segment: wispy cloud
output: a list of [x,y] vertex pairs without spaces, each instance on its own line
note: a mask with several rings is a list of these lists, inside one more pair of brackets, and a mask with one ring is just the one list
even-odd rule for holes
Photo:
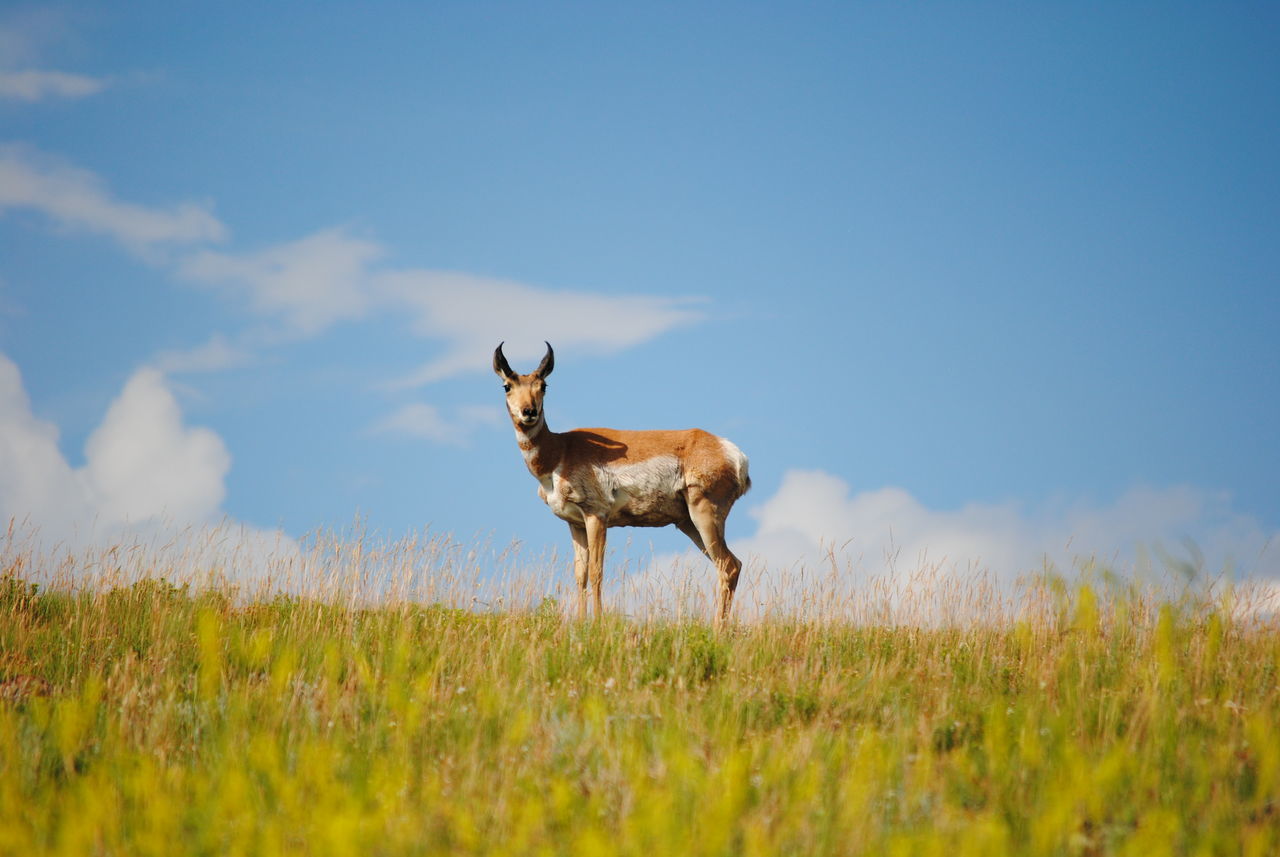
[[436,406],[425,403],[412,403],[399,409],[374,425],[371,430],[376,433],[401,435],[425,440],[444,445],[463,446],[468,444],[477,429],[496,425],[502,422],[499,415],[492,407],[474,406],[465,406],[455,409],[453,416],[447,416]]
[[0,98],[10,98],[34,103],[49,98],[78,98],[93,95],[103,90],[108,85],[106,80],[79,74],[52,70],[25,69],[17,71],[0,71]]
[[509,340],[508,357],[517,361],[537,360],[543,354],[543,340],[602,354],[615,353],[648,341],[674,328],[702,320],[697,299],[639,295],[616,295],[540,288],[517,282],[456,273],[415,270],[381,276],[378,286],[387,299],[407,309],[414,333],[445,343],[444,354],[391,383],[398,388],[422,386],[468,371],[488,371],[494,346],[501,340]]
[[96,174],[74,166],[25,146],[12,144],[0,146],[0,212],[9,209],[25,209],[39,212],[65,228],[82,230],[108,236],[134,252],[143,253],[158,245],[199,243],[223,240],[227,233],[225,226],[202,204],[182,203],[167,209],[149,207],[121,201],[115,198]]
[[[703,318],[700,299],[646,295],[619,295],[541,288],[516,281],[423,269],[384,269],[377,266],[387,253],[380,244],[336,227],[250,253],[223,252],[199,246],[224,240],[228,231],[204,204],[184,203],[166,209],[139,205],[114,198],[98,175],[22,145],[0,145],[0,210],[36,210],[62,227],[106,235],[137,254],[151,258],[156,247],[195,245],[172,263],[181,279],[212,286],[245,301],[251,313],[268,324],[267,341],[307,339],[321,335],[337,323],[359,319],[375,312],[403,316],[411,333],[441,343],[440,355],[386,383],[391,389],[419,387],[461,374],[487,370],[494,344],[506,339],[510,358],[521,361],[539,358],[544,340],[598,354],[616,353]],[[234,353],[226,343],[211,342],[200,350],[163,355],[163,367],[175,371],[203,371],[243,364],[246,353]]]
[[390,389],[418,387],[469,372],[488,371],[494,346],[501,340],[509,340],[508,355],[516,361],[540,358],[543,340],[600,354],[616,353],[703,318],[698,299],[639,295],[616,295],[542,288],[514,281],[458,273],[415,269],[383,269],[376,264],[387,254],[380,244],[335,228],[249,254],[198,251],[178,264],[179,275],[189,280],[212,284],[244,298],[253,313],[280,326],[281,335],[299,338],[315,337],[335,324],[375,313],[392,314],[405,319],[411,333],[442,344],[442,355],[388,383]]
[[215,334],[204,344],[187,349],[168,350],[160,352],[151,362],[152,366],[167,374],[178,374],[212,372],[248,366],[255,362],[255,357],[249,350],[233,344],[223,335]]
[[110,79],[52,68],[48,55],[55,44],[74,39],[68,16],[63,11],[47,7],[28,7],[14,10],[0,16],[0,99],[12,99],[31,103],[51,99],[73,99],[96,95],[114,82]]
[[372,300],[369,268],[384,252],[375,242],[354,238],[341,229],[330,229],[287,243],[249,254],[240,255],[210,251],[198,252],[180,263],[178,270],[181,277],[218,286],[246,297],[253,312],[282,325],[282,332],[289,336],[308,337],[321,333],[337,322],[357,318],[367,313]]

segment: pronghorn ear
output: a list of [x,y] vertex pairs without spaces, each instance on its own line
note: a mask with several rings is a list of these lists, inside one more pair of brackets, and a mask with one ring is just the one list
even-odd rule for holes
[[548,341],[546,342],[547,352],[534,374],[540,378],[544,379],[552,373],[554,366],[554,352]]
[[514,378],[515,374],[511,368],[502,351],[502,344],[501,342],[494,352],[493,365],[494,371],[501,378],[508,380]]

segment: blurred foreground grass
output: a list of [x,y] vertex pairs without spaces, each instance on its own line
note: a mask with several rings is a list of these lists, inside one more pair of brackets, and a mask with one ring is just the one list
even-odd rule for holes
[[918,627],[779,617],[739,625],[721,636],[696,621],[613,619],[592,625],[566,621],[555,604],[479,613],[394,599],[366,607],[338,598],[287,596],[244,602],[217,588],[196,590],[153,579],[78,589],[34,586],[29,559],[0,577],[0,854],[353,854],[638,855],[929,854],[933,855],[1276,854],[1280,852],[1280,643],[1275,622],[1242,621],[1223,599],[1160,601],[1122,587],[1044,589],[1018,620]]

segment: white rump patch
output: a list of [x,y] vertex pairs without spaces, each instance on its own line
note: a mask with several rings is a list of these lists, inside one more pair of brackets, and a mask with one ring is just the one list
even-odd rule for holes
[[723,437],[718,437],[727,459],[735,469],[738,483],[744,490],[749,481],[749,459],[734,443]]

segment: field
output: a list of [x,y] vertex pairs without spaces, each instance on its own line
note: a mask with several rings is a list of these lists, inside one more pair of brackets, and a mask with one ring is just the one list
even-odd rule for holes
[[247,599],[228,587],[169,584],[158,566],[148,578],[75,588],[58,582],[39,557],[9,550],[0,584],[0,854],[671,855],[1272,855],[1280,853],[1280,641],[1274,621],[1243,620],[1227,595],[1162,598],[1107,580],[1039,588],[1015,620],[884,624],[831,617],[765,617],[717,634],[698,620],[611,616],[598,623],[571,622],[551,600],[476,610],[387,595],[375,600],[316,594]]

